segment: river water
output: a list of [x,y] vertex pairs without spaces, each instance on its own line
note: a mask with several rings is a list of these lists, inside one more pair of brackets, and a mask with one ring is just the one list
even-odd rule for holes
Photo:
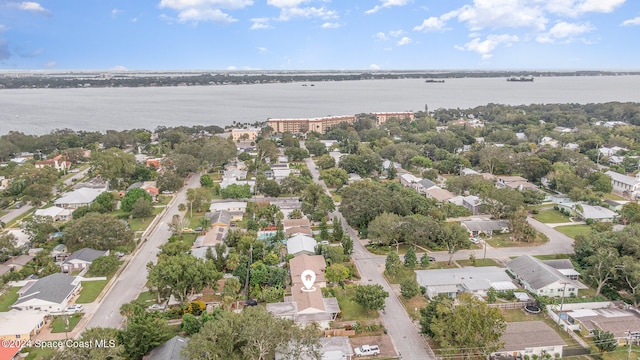
[[347,81],[307,83],[305,87],[300,83],[182,87],[36,89],[0,89],[0,134],[15,131],[41,135],[56,129],[66,128],[91,131],[120,130],[137,128],[154,129],[159,126],[198,125],[230,125],[233,121],[242,122],[264,121],[268,118],[315,117],[375,112],[413,111],[442,108],[469,108],[490,103],[513,105],[552,103],[600,103],[612,101],[629,102],[640,102],[640,76],[595,76],[591,77],[550,77],[536,78],[534,82],[508,82],[503,78],[479,78],[447,79],[445,83],[427,83],[420,79]]

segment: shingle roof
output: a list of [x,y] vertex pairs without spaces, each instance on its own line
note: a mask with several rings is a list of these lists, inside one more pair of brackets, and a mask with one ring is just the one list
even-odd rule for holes
[[286,219],[282,221],[283,226],[285,230],[289,228],[296,227],[305,227],[309,228],[311,225],[309,219],[304,218],[302,219]]
[[187,344],[190,339],[181,337],[176,335],[172,338],[159,346],[155,348],[144,358],[150,360],[187,360],[189,357],[181,355],[181,351]]
[[223,224],[230,225],[231,221],[230,219],[231,219],[230,213],[226,210],[219,210],[221,211],[209,212],[204,215],[209,218],[211,220],[211,224],[216,224],[218,223]]
[[36,281],[13,305],[18,305],[22,303],[35,298],[55,303],[62,303],[75,288],[76,286],[73,282],[75,281],[75,277],[60,273],[56,273],[45,277]]
[[612,180],[620,182],[631,186],[635,186],[639,184],[640,182],[637,178],[612,171],[608,171],[604,173],[609,176]]
[[302,234],[298,234],[287,240],[287,254],[296,254],[305,251],[313,253],[317,244],[316,240],[311,237]]
[[559,281],[573,284],[574,283],[557,270],[550,266],[543,263],[537,259],[526,254],[511,260],[506,263],[508,269],[513,273],[521,278],[536,290],[543,288],[548,285],[552,284]]
[[520,322],[507,323],[506,330],[500,339],[504,346],[501,350],[509,352],[516,351],[522,351],[527,348],[540,347],[549,347],[554,346],[567,345],[565,341],[549,326],[542,321],[524,321]]
[[302,284],[301,277],[302,272],[306,270],[311,270],[315,272],[316,276],[316,282],[326,282],[325,274],[326,266],[326,261],[322,255],[311,255],[303,254],[303,255],[295,257],[290,260],[290,270],[293,285]]
[[64,262],[67,263],[71,260],[79,260],[87,262],[93,262],[96,258],[107,255],[107,251],[96,250],[88,248],[83,248],[72,253],[67,260]]
[[65,194],[60,198],[55,201],[55,205],[62,204],[80,204],[89,203],[93,202],[98,195],[105,191],[104,189],[81,188]]
[[550,260],[541,260],[541,262],[553,268],[558,269],[575,269],[572,262],[568,259],[554,259]]
[[470,231],[498,231],[511,226],[508,220],[472,220],[470,221],[462,221],[461,225],[465,227]]
[[417,182],[424,187],[422,188],[428,189],[437,185],[432,181],[428,179],[423,179]]

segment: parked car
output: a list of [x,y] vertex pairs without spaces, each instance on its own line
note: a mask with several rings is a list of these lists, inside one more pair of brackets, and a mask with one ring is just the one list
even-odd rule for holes
[[355,354],[359,357],[362,356],[366,356],[379,355],[380,353],[380,349],[378,345],[363,345],[359,347],[354,349]]
[[436,258],[432,256],[429,256],[429,261],[432,262],[436,262]]
[[157,311],[161,311],[165,310],[166,306],[163,304],[154,304],[150,306],[149,305],[148,310]]
[[321,241],[318,243],[321,245],[329,245],[329,241],[325,240]]
[[474,244],[479,244],[480,242],[481,241],[477,238],[473,237],[468,239],[471,241],[469,242],[472,242]]
[[83,305],[78,304],[74,304],[66,307],[65,310],[67,312],[75,312],[73,313],[81,312],[83,309]]

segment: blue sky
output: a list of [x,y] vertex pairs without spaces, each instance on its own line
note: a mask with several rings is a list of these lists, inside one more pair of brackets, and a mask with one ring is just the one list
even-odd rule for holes
[[144,70],[175,70],[200,69],[223,70],[318,70],[492,69],[563,70],[587,69],[610,70],[640,70],[640,1],[636,0],[131,0],[51,0],[29,1],[0,0],[0,69],[106,70],[113,69]]

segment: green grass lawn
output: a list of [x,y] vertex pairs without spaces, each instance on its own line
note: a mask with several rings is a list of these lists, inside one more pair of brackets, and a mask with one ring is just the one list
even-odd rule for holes
[[608,193],[603,196],[604,200],[626,200],[626,199],[618,195],[612,193]]
[[93,302],[98,296],[105,286],[109,280],[99,280],[97,281],[86,281],[82,282],[82,289],[80,295],[76,301],[76,303],[80,304],[84,304]]
[[67,317],[63,316],[56,316],[52,322],[52,328],[51,333],[62,333],[66,331],[68,332],[72,331],[77,324],[81,320],[82,316],[81,314],[74,314],[69,316],[68,316],[68,320],[69,326],[68,324],[68,329],[65,330],[66,324],[66,319]]
[[23,360],[40,360],[49,359],[56,354],[58,349],[54,348],[46,347],[31,347],[29,348],[25,348],[21,350],[21,354],[28,353],[28,356]]
[[143,231],[147,229],[147,228],[151,223],[155,217],[157,215],[162,212],[163,208],[155,208],[154,206],[153,211],[153,216],[148,217],[144,218],[139,218],[127,219],[128,222],[131,230],[134,231]]
[[5,312],[10,310],[12,305],[18,298],[19,297],[17,293],[20,288],[21,287],[9,287],[0,297],[0,312]]
[[400,299],[404,305],[408,313],[412,320],[420,320],[420,308],[426,306],[428,302],[426,296],[419,294],[410,299],[406,299],[402,296],[400,296]]
[[498,266],[498,264],[492,259],[488,259],[476,258],[475,263],[474,265],[471,260],[457,260],[456,262],[460,265],[464,267],[471,266],[479,267],[492,266]]
[[552,209],[548,210],[541,210],[538,214],[532,215],[535,219],[543,223],[561,223],[570,222],[570,218],[557,210]]
[[543,208],[553,208],[554,204],[552,203],[546,203],[544,204],[528,205],[527,208],[529,210],[531,210]]
[[503,234],[495,235],[490,239],[485,239],[486,242],[491,246],[495,248],[508,247],[523,247],[536,246],[541,245],[547,242],[548,240],[545,235],[537,232],[537,236],[534,242],[530,242],[516,241],[510,240],[510,234]]
[[591,233],[591,227],[588,225],[568,225],[566,226],[560,226],[553,228],[556,230],[572,238],[574,238],[579,235],[586,235]]
[[141,293],[135,301],[136,302],[144,306],[148,306],[157,302],[157,296],[149,291],[146,291]]
[[565,259],[569,259],[571,258],[571,254],[552,254],[550,255],[535,255],[534,257],[541,260],[546,260]]
[[344,290],[339,287],[335,287],[335,294],[341,310],[341,317],[343,321],[356,321],[377,319],[378,315],[377,311],[369,311],[353,300],[355,292],[355,286],[347,286]]

